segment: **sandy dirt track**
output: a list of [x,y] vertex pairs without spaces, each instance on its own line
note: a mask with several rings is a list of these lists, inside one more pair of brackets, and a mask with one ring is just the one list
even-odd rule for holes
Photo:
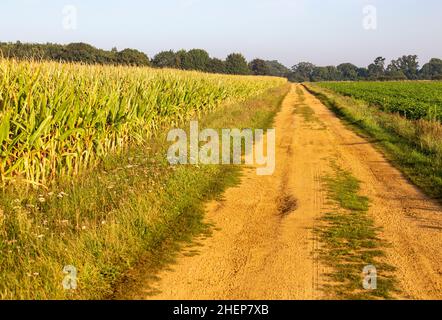
[[[329,271],[317,259],[319,244],[312,229],[318,224],[318,220],[327,208],[325,193],[320,178],[331,171],[330,160],[334,160],[362,181],[362,193],[371,199],[370,213],[378,226],[383,227],[381,237],[391,243],[391,247],[386,249],[388,262],[396,267],[402,298],[442,298],[442,207],[427,198],[401,176],[371,144],[345,127],[338,118],[301,86],[294,84],[275,120],[277,139],[277,169],[273,176],[257,176],[254,168],[245,169],[239,185],[226,191],[222,200],[208,204],[206,220],[215,226],[211,237],[195,239],[195,245],[184,248],[175,263],[158,273],[155,281],[150,277],[140,280],[140,290],[125,293],[125,298],[134,299],[327,299],[320,287],[326,282],[324,273]],[[314,111],[314,122],[296,111],[302,102]],[[301,102],[300,89],[305,100]]]

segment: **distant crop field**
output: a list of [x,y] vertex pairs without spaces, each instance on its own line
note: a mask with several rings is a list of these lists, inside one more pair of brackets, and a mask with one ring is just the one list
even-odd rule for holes
[[91,66],[76,64],[63,64],[52,62],[17,61],[4,59],[0,61],[0,178],[3,182],[18,176],[22,177],[32,183],[45,183],[61,175],[78,173],[80,169],[96,164],[103,156],[131,142],[143,141],[159,128],[163,126],[174,126],[194,116],[216,109],[219,105],[229,102],[239,102],[258,95],[267,90],[284,84],[286,79],[270,77],[234,76],[179,71],[166,69],[162,70],[140,67]]
[[372,105],[379,107],[381,110],[394,113],[398,113],[410,119],[422,119],[442,121],[442,82],[438,81],[429,82],[419,81],[411,81],[407,82],[327,82],[319,83],[318,85],[343,95],[366,101]]

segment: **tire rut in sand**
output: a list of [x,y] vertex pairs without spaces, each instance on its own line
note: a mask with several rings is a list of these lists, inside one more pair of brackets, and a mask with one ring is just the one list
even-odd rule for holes
[[370,199],[369,215],[373,218],[376,226],[381,227],[380,237],[392,245],[382,248],[386,253],[387,262],[398,269],[395,273],[401,293],[397,298],[428,299],[442,299],[442,269],[440,265],[442,258],[442,207],[435,201],[426,196],[413,185],[395,168],[388,161],[383,154],[368,141],[347,128],[340,120],[315,97],[306,92],[306,104],[312,108],[320,120],[327,124],[330,141],[335,150],[335,154],[343,168],[349,171],[361,182],[361,193]]
[[[281,110],[275,118],[276,139],[276,170],[273,176],[257,176],[254,168],[244,169],[240,185],[229,189],[225,193],[222,202],[212,202],[207,207],[206,222],[214,226],[212,236],[198,240],[197,254],[190,256],[180,254],[175,263],[158,273],[155,279],[150,278],[141,283],[139,292],[130,293],[131,298],[152,299],[314,299],[321,298],[321,293],[318,289],[319,268],[314,256],[315,243],[313,239],[313,230],[320,211],[319,207],[311,205],[311,196],[317,186],[311,174],[313,167],[302,168],[299,164],[303,151],[295,143],[298,128],[297,121],[303,121],[299,115],[293,114],[293,109],[299,99],[294,85],[282,104]],[[298,180],[298,176],[306,174],[307,183]],[[297,195],[302,190],[300,199]]]

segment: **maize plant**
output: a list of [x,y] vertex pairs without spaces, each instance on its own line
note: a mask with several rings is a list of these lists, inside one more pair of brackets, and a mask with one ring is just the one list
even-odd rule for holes
[[106,154],[116,151],[131,143],[141,143],[157,130],[165,126],[175,126],[193,117],[212,110],[227,102],[238,102],[257,95],[268,89],[284,84],[286,80],[271,77],[233,76],[198,73],[174,70],[112,66],[65,64],[53,62],[19,61],[4,59],[0,62],[0,175],[3,184],[18,177],[32,184],[47,184],[57,177],[67,175],[74,175],[84,168],[97,165]]

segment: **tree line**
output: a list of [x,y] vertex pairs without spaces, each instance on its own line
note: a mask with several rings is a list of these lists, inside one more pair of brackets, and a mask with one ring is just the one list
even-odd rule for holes
[[126,49],[119,51],[115,48],[109,51],[96,48],[86,43],[73,43],[66,45],[62,45],[49,43],[45,44],[34,44],[17,42],[15,43],[0,43],[0,54],[8,58],[53,60],[67,62],[79,62],[89,64],[125,65],[140,66],[148,66],[160,68],[173,68],[185,70],[192,70],[212,73],[246,75],[267,75],[284,77],[291,71],[277,61],[267,61],[256,59],[249,63],[243,55],[239,53],[233,53],[227,56],[226,60],[210,57],[205,50],[199,49],[172,51],[163,51],[157,54],[151,59],[144,53],[134,49]]
[[66,45],[54,44],[50,43],[44,44],[35,44],[23,43],[19,42],[13,43],[0,43],[0,54],[7,58],[28,59],[34,59],[51,60],[67,62],[80,62],[88,64],[101,64],[124,65],[147,66],[151,63],[146,54],[134,49],[126,49],[119,51],[115,48],[109,51],[98,49],[86,43],[73,43]]
[[386,65],[386,58],[378,57],[367,67],[359,67],[350,63],[344,63],[337,66],[317,66],[308,62],[301,62],[289,69],[278,61],[272,60],[255,59],[249,62],[241,53],[233,53],[227,56],[225,60],[212,57],[205,50],[199,49],[172,51],[163,51],[157,54],[151,59],[143,52],[133,49],[126,49],[119,51],[115,48],[109,51],[96,48],[86,43],[73,43],[66,45],[48,43],[44,44],[14,43],[0,43],[0,54],[7,58],[30,59],[37,59],[98,64],[144,66],[149,66],[159,68],[173,68],[185,70],[194,70],[212,73],[246,75],[263,75],[285,77],[294,82],[315,81],[351,81],[370,80],[377,81],[400,80],[415,80],[419,79],[432,80],[442,80],[442,60],[434,58],[420,68],[417,55],[402,56]]
[[344,63],[337,66],[330,66],[322,67],[313,65],[312,63],[304,62],[299,63],[291,68],[291,72],[288,76],[289,80],[296,82],[300,82],[309,81],[313,82],[322,81],[361,81],[365,80],[376,81],[403,80],[442,80],[442,59],[434,58],[420,68],[417,55],[404,55],[386,65],[386,59],[382,57],[378,57],[367,67],[359,67],[350,63]]

